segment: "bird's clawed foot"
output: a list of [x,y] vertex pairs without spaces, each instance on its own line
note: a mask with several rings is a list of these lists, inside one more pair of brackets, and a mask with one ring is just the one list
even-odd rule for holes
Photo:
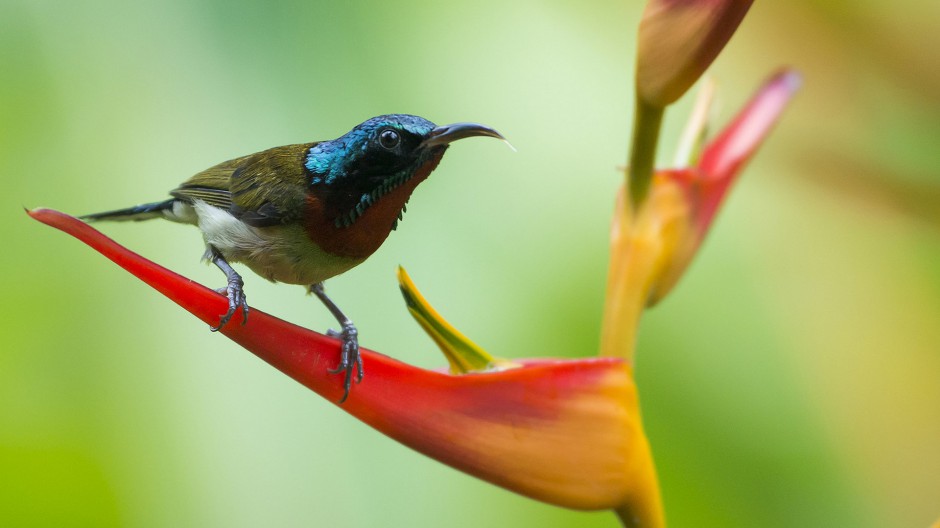
[[363,369],[358,340],[358,332],[355,326],[326,294],[322,282],[313,284],[309,288],[309,292],[317,296],[341,325],[342,330],[338,332],[332,329],[327,331],[327,335],[341,340],[340,362],[335,369],[327,369],[330,374],[345,374],[343,383],[344,391],[343,397],[339,401],[340,405],[347,400],[350,392],[354,370],[356,374],[356,383],[362,382],[363,374]]
[[220,251],[213,246],[208,245],[204,258],[216,265],[219,269],[225,273],[227,280],[227,284],[226,288],[217,290],[218,293],[226,295],[229,305],[227,312],[221,316],[219,324],[211,329],[214,332],[218,331],[228,323],[237,311],[239,307],[242,308],[243,317],[242,324],[244,325],[247,321],[249,310],[246,297],[243,288],[244,283],[241,277],[231,266],[225,259]]
[[230,277],[226,288],[217,290],[218,292],[227,296],[229,305],[227,312],[221,316],[219,324],[210,328],[213,332],[218,331],[228,323],[239,309],[242,308],[243,317],[242,324],[244,325],[247,321],[249,312],[249,308],[241,277],[235,275],[234,277]]
[[340,357],[340,362],[335,369],[329,369],[328,372],[332,374],[340,374],[345,373],[343,385],[344,387],[344,394],[338,403],[342,403],[348,398],[351,388],[354,370],[356,374],[356,382],[360,383],[363,377],[363,370],[360,352],[358,342],[358,331],[352,323],[343,325],[342,331],[328,330],[327,335],[343,340]]

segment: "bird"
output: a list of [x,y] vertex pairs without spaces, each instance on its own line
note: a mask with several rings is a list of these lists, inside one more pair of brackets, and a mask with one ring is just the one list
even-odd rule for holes
[[169,199],[79,217],[85,221],[138,221],[158,218],[198,226],[205,241],[204,259],[223,271],[228,282],[224,290],[229,306],[212,331],[221,330],[241,308],[243,325],[250,314],[242,277],[230,264],[239,263],[272,282],[303,285],[322,302],[341,327],[339,331],[328,330],[328,335],[341,339],[340,363],[328,373],[342,375],[343,403],[350,394],[354,372],[358,384],[364,376],[356,326],[326,294],[323,282],[351,269],[369,258],[398,226],[412,192],[436,169],[449,145],[456,140],[478,136],[506,139],[494,129],[477,123],[462,122],[441,126],[416,115],[392,114],[370,118],[336,139],[280,146],[228,160],[199,172],[168,193]]

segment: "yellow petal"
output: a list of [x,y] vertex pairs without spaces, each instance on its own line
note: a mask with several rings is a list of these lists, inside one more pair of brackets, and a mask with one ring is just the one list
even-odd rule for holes
[[417,288],[403,267],[398,267],[398,276],[400,288],[409,312],[440,348],[450,364],[451,373],[458,374],[508,368],[512,368],[518,365],[506,360],[494,357],[484,350],[445,320],[426,300]]

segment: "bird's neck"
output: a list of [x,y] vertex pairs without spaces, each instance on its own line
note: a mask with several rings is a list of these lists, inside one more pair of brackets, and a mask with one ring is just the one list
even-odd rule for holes
[[426,179],[438,164],[444,151],[430,157],[407,179],[375,200],[369,199],[363,202],[364,193],[345,193],[340,196],[327,196],[338,191],[312,187],[306,201],[305,228],[310,239],[323,250],[338,256],[364,259],[377,250],[396,226],[405,205],[415,188]]

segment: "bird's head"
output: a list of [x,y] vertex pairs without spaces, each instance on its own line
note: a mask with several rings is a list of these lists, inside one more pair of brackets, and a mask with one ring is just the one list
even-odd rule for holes
[[[324,199],[327,207],[335,216],[334,223],[337,228],[347,227],[358,221],[370,208],[383,201],[402,202],[388,206],[399,208],[393,215],[398,214],[414,187],[430,174],[451,142],[473,136],[486,136],[504,139],[499,133],[488,127],[473,123],[458,123],[440,126],[418,116],[399,114],[374,117],[360,124],[344,135],[334,140],[320,142],[309,149],[303,164],[309,173],[310,192]],[[395,225],[392,219],[390,228]]]

